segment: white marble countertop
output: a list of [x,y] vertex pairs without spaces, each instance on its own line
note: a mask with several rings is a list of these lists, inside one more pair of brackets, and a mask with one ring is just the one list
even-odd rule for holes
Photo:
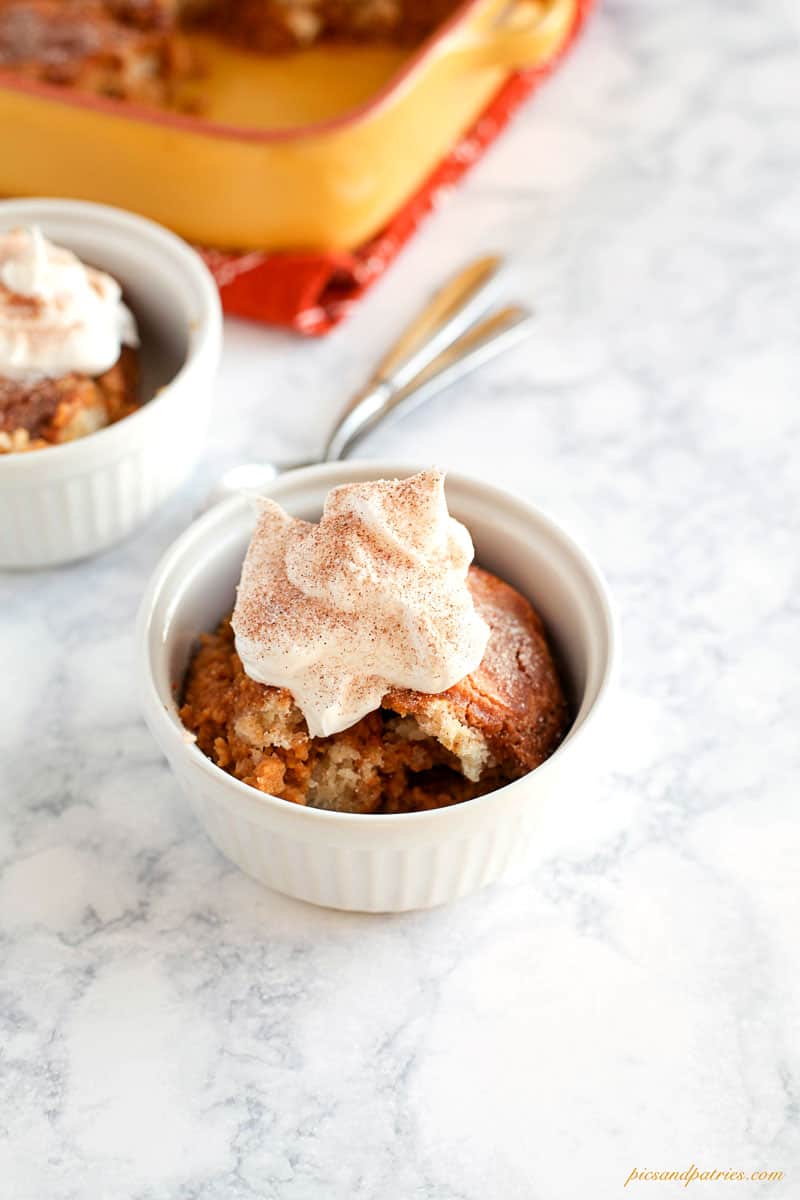
[[[573,55],[340,331],[313,344],[230,323],[208,456],[193,481],[143,532],[115,551],[77,568],[1,578],[0,673],[0,1193],[4,1200],[606,1200],[621,1194],[630,1170],[784,1170],[783,1183],[694,1181],[690,1196],[800,1196],[800,1034],[797,659],[800,240],[797,23],[778,4],[608,0]],[[312,454],[332,416],[425,291],[475,250],[509,251],[509,292],[536,305],[539,331],[528,347],[364,446],[365,455],[434,461],[496,480],[544,506],[584,538],[608,574],[623,620],[624,664],[607,774],[554,817],[529,863],[513,879],[448,909],[387,919],[320,911],[268,893],[222,860],[200,831],[140,718],[132,685],[131,624],[147,575],[221,469],[246,457]],[[625,1195],[675,1195],[677,1184],[632,1181]]]

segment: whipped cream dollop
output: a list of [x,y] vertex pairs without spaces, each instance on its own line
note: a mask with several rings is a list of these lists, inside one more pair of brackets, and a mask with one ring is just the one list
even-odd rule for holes
[[21,381],[62,376],[73,372],[96,376],[115,365],[123,345],[139,345],[135,320],[122,300],[121,287],[111,276],[83,264],[70,250],[51,244],[36,227],[0,233],[0,376]]
[[233,619],[236,647],[246,673],[256,681],[290,690],[313,736],[328,736],[347,728],[378,707],[387,691],[396,686],[433,694],[445,691],[480,666],[489,637],[489,627],[476,612],[466,580],[474,550],[468,530],[449,515],[444,494],[444,475],[433,469],[400,481],[379,481],[339,486],[329,493],[319,525],[290,517],[276,502],[258,497],[258,521],[243,566]]

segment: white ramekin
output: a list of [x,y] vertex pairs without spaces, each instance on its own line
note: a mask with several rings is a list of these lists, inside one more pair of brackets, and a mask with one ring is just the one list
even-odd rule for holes
[[[556,792],[567,798],[581,776],[595,768],[598,715],[608,692],[614,665],[615,625],[607,589],[597,569],[571,538],[541,512],[485,483],[454,474],[446,479],[449,510],[471,530],[478,562],[518,587],[540,610],[556,649],[576,714],[570,733],[555,754],[534,772],[481,798],[441,810],[397,815],[355,815],[306,808],[259,792],[224,773],[195,747],[178,719],[175,696],[193,645],[201,632],[211,630],[231,608],[242,561],[253,526],[252,506],[242,497],[225,501],[190,527],[164,556],[145,592],[138,619],[136,653],[145,718],[211,839],[235,863],[272,889],[322,906],[363,911],[401,911],[443,904],[495,880],[524,845],[546,799]],[[337,463],[294,472],[278,479],[265,491],[296,516],[317,520],[329,488],[347,481],[402,477],[419,468],[387,463]]]
[[0,230],[37,223],[49,239],[68,247],[89,263],[105,270],[119,281],[139,323],[141,336],[142,391],[152,397],[140,410],[116,424],[74,442],[30,452],[0,455],[0,567],[40,567],[79,559],[109,547],[134,530],[181,483],[201,453],[210,415],[214,380],[221,347],[221,310],[215,283],[198,255],[182,240],[150,221],[109,207],[77,201],[38,199],[0,202]]

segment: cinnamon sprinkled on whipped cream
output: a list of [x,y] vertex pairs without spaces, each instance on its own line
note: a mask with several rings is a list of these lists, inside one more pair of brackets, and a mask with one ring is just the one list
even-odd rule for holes
[[433,694],[443,692],[474,671],[483,659],[490,628],[476,612],[466,581],[474,551],[468,530],[447,513],[443,474],[432,469],[403,480],[342,485],[329,492],[319,525],[292,518],[276,502],[259,497],[257,525],[245,559],[233,619],[237,650],[247,674],[258,682],[290,690],[313,736],[328,736],[347,728],[378,707],[385,693],[396,686]]
[[0,376],[19,381],[56,378],[73,373],[97,376],[110,369],[119,359],[122,345],[139,346],[135,320],[123,301],[120,285],[108,274],[84,265],[70,250],[51,244],[37,228],[19,229],[0,235]]

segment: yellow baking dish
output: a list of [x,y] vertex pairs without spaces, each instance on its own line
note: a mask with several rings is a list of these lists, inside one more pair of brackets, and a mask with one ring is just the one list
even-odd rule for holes
[[469,0],[413,55],[385,47],[324,45],[283,57],[251,54],[204,37],[198,44],[204,63],[202,117],[156,110],[0,75],[0,192],[6,195],[58,195],[104,202],[144,213],[192,240],[224,248],[352,248],[376,232],[421,183],[514,69],[548,61],[570,36],[579,0],[471,0]]

